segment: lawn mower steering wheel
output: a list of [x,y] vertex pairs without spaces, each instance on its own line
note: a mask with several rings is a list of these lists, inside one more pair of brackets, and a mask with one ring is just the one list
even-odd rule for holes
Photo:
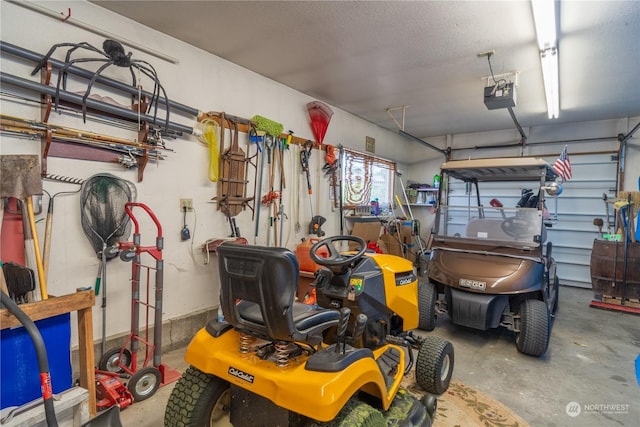
[[534,225],[524,219],[514,216],[505,219],[501,224],[502,231],[503,231],[508,235],[517,239],[521,237],[534,234],[536,230]]
[[[333,236],[319,241],[312,246],[309,253],[311,260],[317,264],[330,268],[343,268],[350,264],[360,260],[366,251],[367,245],[363,238],[357,236],[347,235],[343,236]],[[360,247],[359,251],[355,254],[343,254],[338,251],[333,244],[336,242],[342,242],[345,241],[349,241],[356,242]],[[328,257],[320,257],[317,252],[321,247],[326,247],[329,253]]]

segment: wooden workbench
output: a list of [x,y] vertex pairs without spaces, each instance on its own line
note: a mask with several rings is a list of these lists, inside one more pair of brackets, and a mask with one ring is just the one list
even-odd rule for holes
[[[89,398],[89,410],[91,417],[96,415],[95,361],[94,356],[92,308],[95,302],[94,290],[83,290],[76,293],[58,297],[51,296],[46,300],[19,305],[20,307],[34,322],[40,320],[70,312],[77,311],[78,325],[80,386],[88,390]],[[23,325],[4,307],[0,312],[0,329],[6,329]]]

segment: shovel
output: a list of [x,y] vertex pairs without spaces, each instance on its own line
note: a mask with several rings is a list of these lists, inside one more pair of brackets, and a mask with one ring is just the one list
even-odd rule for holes
[[34,195],[42,194],[42,183],[40,177],[40,163],[38,155],[0,155],[0,172],[2,176],[2,180],[0,186],[0,197],[14,197],[26,204],[28,219],[33,239],[33,246],[35,253],[35,257],[41,296],[43,300],[48,298],[46,282],[35,221],[32,197]]

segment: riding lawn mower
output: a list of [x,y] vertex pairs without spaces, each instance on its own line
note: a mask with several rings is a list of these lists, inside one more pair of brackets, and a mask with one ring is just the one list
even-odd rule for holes
[[[322,267],[315,272],[316,306],[295,301],[299,272],[298,263],[294,253],[285,248],[252,246],[225,242],[217,248],[221,292],[221,305],[225,321],[212,320],[197,333],[187,348],[185,359],[190,365],[178,381],[169,399],[165,414],[165,427],[232,425],[236,427],[279,426],[430,426],[436,410],[436,396],[446,391],[453,371],[454,356],[452,343],[435,336],[417,337],[410,332],[418,326],[418,282],[411,263],[397,256],[367,253],[365,240],[355,236],[335,236],[317,242],[310,250],[311,259]],[[401,386],[403,378],[415,365],[415,381],[427,393],[420,400]],[[342,252],[335,248],[351,240],[360,247],[356,251]],[[413,355],[413,348],[418,348],[417,359]]]

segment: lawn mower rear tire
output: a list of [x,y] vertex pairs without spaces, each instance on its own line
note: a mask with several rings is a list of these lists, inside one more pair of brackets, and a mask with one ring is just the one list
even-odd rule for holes
[[174,427],[197,427],[209,425],[213,422],[229,416],[231,393],[230,384],[218,377],[204,373],[191,365],[183,374],[176,384],[170,396],[165,410],[164,425]]

